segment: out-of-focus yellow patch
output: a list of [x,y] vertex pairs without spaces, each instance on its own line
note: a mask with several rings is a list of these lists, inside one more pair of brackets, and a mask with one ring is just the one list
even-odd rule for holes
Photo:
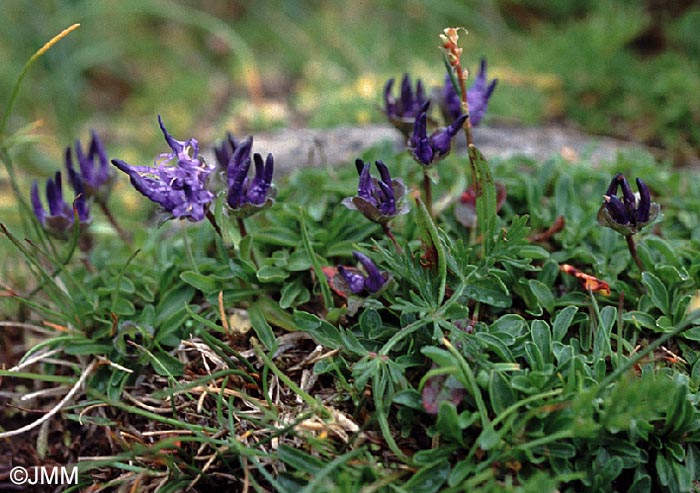
[[697,310],[700,310],[700,290],[696,290],[695,294],[691,296],[691,300],[688,306],[687,313],[690,313]]
[[355,90],[362,98],[372,100],[376,98],[380,91],[380,82],[375,75],[366,74],[359,77],[355,82]]

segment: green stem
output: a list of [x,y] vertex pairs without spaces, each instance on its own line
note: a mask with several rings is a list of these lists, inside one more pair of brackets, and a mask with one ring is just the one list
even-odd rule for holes
[[427,172],[424,169],[423,188],[425,198],[424,202],[431,218],[433,218],[432,197],[432,182]]
[[330,417],[329,411],[325,408],[321,402],[302,389],[294,382],[281,370],[277,367],[259,344],[253,343],[253,348],[256,354],[263,362],[284,384],[288,386],[290,390],[300,397],[312,410],[317,416],[327,419]]
[[443,342],[449,351],[457,360],[460,369],[466,378],[468,382],[479,413],[483,429],[487,428],[490,424],[490,421],[488,417],[488,410],[483,399],[481,392],[476,380],[474,373],[464,358],[448,339],[444,339]]
[[598,393],[600,392],[649,354],[659,347],[663,345],[669,340],[679,335],[683,332],[691,328],[700,318],[700,310],[695,310],[689,314],[685,320],[671,332],[666,333],[658,339],[653,342],[641,351],[635,354],[632,358],[628,359],[624,365],[620,365],[615,371],[610,374],[602,381],[598,387]]

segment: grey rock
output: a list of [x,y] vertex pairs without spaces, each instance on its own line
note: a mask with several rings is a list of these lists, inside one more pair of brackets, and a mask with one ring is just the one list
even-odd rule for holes
[[[406,147],[402,135],[389,125],[370,125],[361,127],[340,127],[332,129],[287,129],[255,134],[254,151],[264,154],[273,152],[276,168],[282,175],[303,166],[322,166],[353,162],[365,150],[385,142],[391,143],[398,152]],[[643,147],[612,138],[593,136],[575,130],[553,127],[483,127],[474,129],[474,143],[487,158],[508,158],[516,156],[542,160],[561,155],[570,160],[586,159],[595,164],[614,160],[619,152]],[[460,135],[461,141],[456,141],[456,152],[466,152],[464,137]]]

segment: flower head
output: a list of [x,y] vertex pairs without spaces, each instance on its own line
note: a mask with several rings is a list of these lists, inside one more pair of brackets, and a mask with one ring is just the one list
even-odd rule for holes
[[79,171],[74,168],[72,151],[71,147],[67,147],[65,153],[65,160],[69,181],[75,190],[78,181],[82,182],[87,198],[95,198],[99,201],[106,201],[108,195],[110,191],[114,176],[111,169],[108,164],[108,161],[104,147],[94,130],[91,134],[91,141],[86,155],[83,151],[80,141],[76,139],[75,146],[76,159],[78,163]]
[[395,79],[389,79],[385,85],[384,92],[385,111],[388,118],[394,126],[407,136],[410,132],[411,126],[421,109],[428,100],[421,80],[417,79],[415,92],[413,91],[410,78],[408,74],[404,74],[401,83],[400,96],[398,100],[393,96],[392,91]]
[[415,118],[413,133],[409,141],[409,148],[415,160],[421,164],[427,166],[431,165],[445,157],[451,150],[452,139],[460,131],[467,116],[463,115],[459,116],[454,122],[447,127],[435,130],[429,137],[427,134],[427,111],[429,106],[429,102],[423,106],[421,113]]
[[60,239],[67,239],[73,229],[75,217],[74,208],[77,213],[80,226],[87,226],[91,221],[88,204],[80,176],[77,176],[74,186],[75,196],[72,207],[63,200],[61,172],[56,172],[54,180],[48,178],[46,186],[46,196],[48,208],[48,213],[44,208],[39,193],[37,181],[33,183],[31,190],[31,202],[34,213],[38,220],[47,232]]
[[[635,234],[658,217],[660,210],[659,204],[651,202],[650,191],[644,182],[638,177],[636,181],[639,192],[635,195],[623,174],[619,172],[612,180],[604,197],[604,201],[598,212],[598,220],[600,224],[611,228],[626,236]],[[618,188],[622,188],[622,199],[617,194]]]
[[350,290],[354,294],[358,294],[365,290],[370,293],[376,293],[385,285],[389,277],[387,273],[382,273],[369,257],[357,251],[353,251],[353,256],[357,259],[364,269],[366,273],[365,275],[357,269],[342,266],[338,266],[338,271],[347,284]]
[[251,163],[250,151],[252,144],[251,136],[235,148],[230,156],[227,166],[227,176],[228,194],[227,203],[237,217],[246,217],[274,204],[275,189],[272,184],[272,179],[274,167],[274,159],[272,154],[268,154],[264,162],[262,157],[259,153],[255,153],[252,160],[255,165],[255,172],[251,181],[248,176]]
[[[158,120],[165,139],[173,152],[160,155],[162,159],[154,161],[155,167],[143,166],[131,166],[121,160],[115,159],[111,163],[128,175],[132,184],[136,190],[154,202],[158,203],[166,213],[170,214],[175,218],[183,218],[193,221],[200,221],[205,217],[209,204],[215,196],[206,188],[207,180],[212,170],[198,155],[198,142],[195,138],[184,141],[178,141],[169,135],[159,115]],[[169,166],[169,161],[177,160],[176,166]]]
[[391,179],[387,166],[381,161],[376,161],[375,164],[380,175],[379,179],[372,177],[370,173],[371,164],[358,159],[355,164],[359,175],[358,191],[356,196],[345,198],[341,203],[351,210],[358,210],[370,220],[379,223],[386,223],[398,215],[408,213],[408,207],[402,199],[406,193],[406,188],[401,179]]
[[[480,122],[483,118],[488,108],[488,102],[499,79],[494,79],[487,83],[487,71],[486,60],[482,58],[480,64],[480,69],[473,83],[467,90],[467,99],[470,115],[470,119],[472,126],[478,126]],[[441,96],[441,109],[446,119],[451,120],[458,118],[462,112],[460,97],[453,84],[450,75],[446,74]]]

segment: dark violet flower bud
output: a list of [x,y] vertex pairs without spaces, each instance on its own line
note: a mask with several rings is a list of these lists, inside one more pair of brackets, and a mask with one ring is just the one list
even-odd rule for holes
[[273,204],[276,191],[272,183],[274,161],[273,154],[269,154],[263,163],[262,155],[255,153],[251,161],[255,163],[255,172],[253,178],[249,181],[248,174],[251,163],[250,153],[253,139],[250,137],[236,147],[230,156],[227,166],[227,185],[228,193],[227,202],[233,214],[237,217],[242,218],[247,217]]
[[[488,106],[488,102],[499,79],[494,79],[487,83],[487,67],[486,60],[482,57],[479,71],[471,86],[467,90],[467,98],[470,114],[470,119],[472,126],[478,126],[486,113]],[[441,109],[446,120],[453,120],[460,116],[462,112],[460,97],[453,84],[449,74],[446,75],[441,96]]]
[[260,205],[265,203],[267,195],[272,183],[272,179],[274,164],[273,155],[269,152],[264,164],[260,154],[255,153],[253,159],[255,166],[255,174],[247,192],[247,198],[248,202],[254,205]]
[[362,292],[365,286],[365,279],[363,275],[355,270],[351,270],[341,265],[342,266],[338,266],[338,271],[347,284],[350,290],[354,294],[358,294]]
[[[427,134],[427,116],[425,110],[415,119],[414,130],[409,142],[409,147],[415,160],[422,164],[427,165],[432,164],[434,153],[433,148]],[[428,103],[426,104],[425,109],[427,110]]]
[[239,148],[243,147],[243,151],[239,154],[238,159],[243,160],[250,156],[253,140],[252,136],[247,137],[243,142],[239,141],[229,132],[226,133],[226,138],[219,146],[215,146],[214,151],[218,167],[223,170],[227,170],[229,162],[232,156]]
[[60,239],[67,239],[72,233],[75,219],[74,208],[78,215],[78,219],[81,226],[86,228],[91,222],[88,205],[81,178],[77,176],[74,188],[75,196],[72,207],[64,201],[62,190],[62,178],[60,172],[56,172],[54,180],[48,178],[46,186],[46,196],[48,208],[48,213],[44,208],[40,198],[37,181],[33,183],[31,190],[31,203],[35,215],[45,230],[53,236]]
[[471,124],[477,127],[487,111],[488,106],[488,102],[499,79],[494,79],[487,84],[487,77],[486,60],[482,58],[480,64],[480,70],[472,85],[467,89],[467,100],[469,107]]
[[649,190],[645,183],[639,178],[637,178],[636,181],[640,194],[640,196],[636,213],[636,218],[638,223],[645,223],[649,222],[650,213],[651,209],[651,199]]
[[461,115],[451,124],[446,128],[437,130],[431,137],[430,140],[431,145],[436,155],[435,160],[438,160],[447,155],[451,149],[452,140],[462,128],[463,124],[467,117],[466,115]]
[[390,122],[399,130],[408,137],[413,123],[415,119],[421,111],[421,109],[428,100],[425,94],[422,82],[417,79],[415,94],[412,88],[410,78],[406,73],[402,79],[401,83],[400,96],[398,100],[392,95],[392,91],[395,79],[391,79],[385,84],[384,92],[385,112]]
[[358,251],[353,251],[353,255],[361,264],[367,273],[367,277],[365,279],[364,286],[367,291],[371,293],[375,293],[381,289],[388,279],[379,271],[378,267],[374,264],[370,258]]
[[414,130],[408,144],[409,148],[414,159],[419,163],[425,166],[429,166],[437,162],[446,156],[450,152],[453,138],[461,129],[467,115],[459,116],[454,122],[447,127],[435,130],[429,138],[427,135],[426,122],[429,103],[426,103],[414,123]]
[[[660,209],[659,204],[651,202],[649,189],[641,179],[637,178],[636,181],[639,191],[638,195],[634,193],[625,177],[619,172],[612,180],[598,213],[598,220],[601,225],[609,227],[626,236],[638,233],[643,228],[655,220],[658,216]],[[622,188],[622,199],[617,194],[618,188]]]
[[350,290],[354,294],[360,294],[364,289],[369,293],[375,293],[381,290],[387,282],[389,277],[387,273],[382,273],[370,258],[360,252],[353,251],[353,255],[363,267],[366,274],[361,273],[359,270],[351,267],[338,266],[338,272],[347,284]]
[[[160,155],[161,160],[156,160],[155,167],[143,166],[131,166],[121,160],[115,159],[111,163],[128,175],[134,188],[152,201],[160,205],[162,210],[174,218],[182,218],[195,222],[204,219],[210,203],[215,196],[206,188],[208,177],[213,170],[199,157],[197,140],[193,138],[186,141],[178,141],[169,135],[159,115],[158,120],[165,139],[173,152]],[[176,165],[172,166],[168,165],[171,160],[177,160]]]
[[381,161],[374,162],[381,178],[377,179],[371,176],[370,171],[371,165],[358,159],[355,164],[359,174],[359,182],[357,195],[353,197],[347,197],[341,202],[349,209],[359,211],[371,221],[379,223],[386,223],[398,215],[406,214],[409,209],[404,199],[406,192],[406,188],[401,179],[391,179],[387,166]]
[[83,151],[80,141],[76,139],[75,146],[75,150],[79,171],[74,168],[72,151],[70,147],[66,147],[65,160],[69,182],[74,189],[76,188],[78,181],[81,181],[87,198],[95,198],[101,202],[106,202],[108,196],[113,182],[114,174],[108,164],[108,161],[104,147],[94,130],[91,134],[91,141],[86,155]]

